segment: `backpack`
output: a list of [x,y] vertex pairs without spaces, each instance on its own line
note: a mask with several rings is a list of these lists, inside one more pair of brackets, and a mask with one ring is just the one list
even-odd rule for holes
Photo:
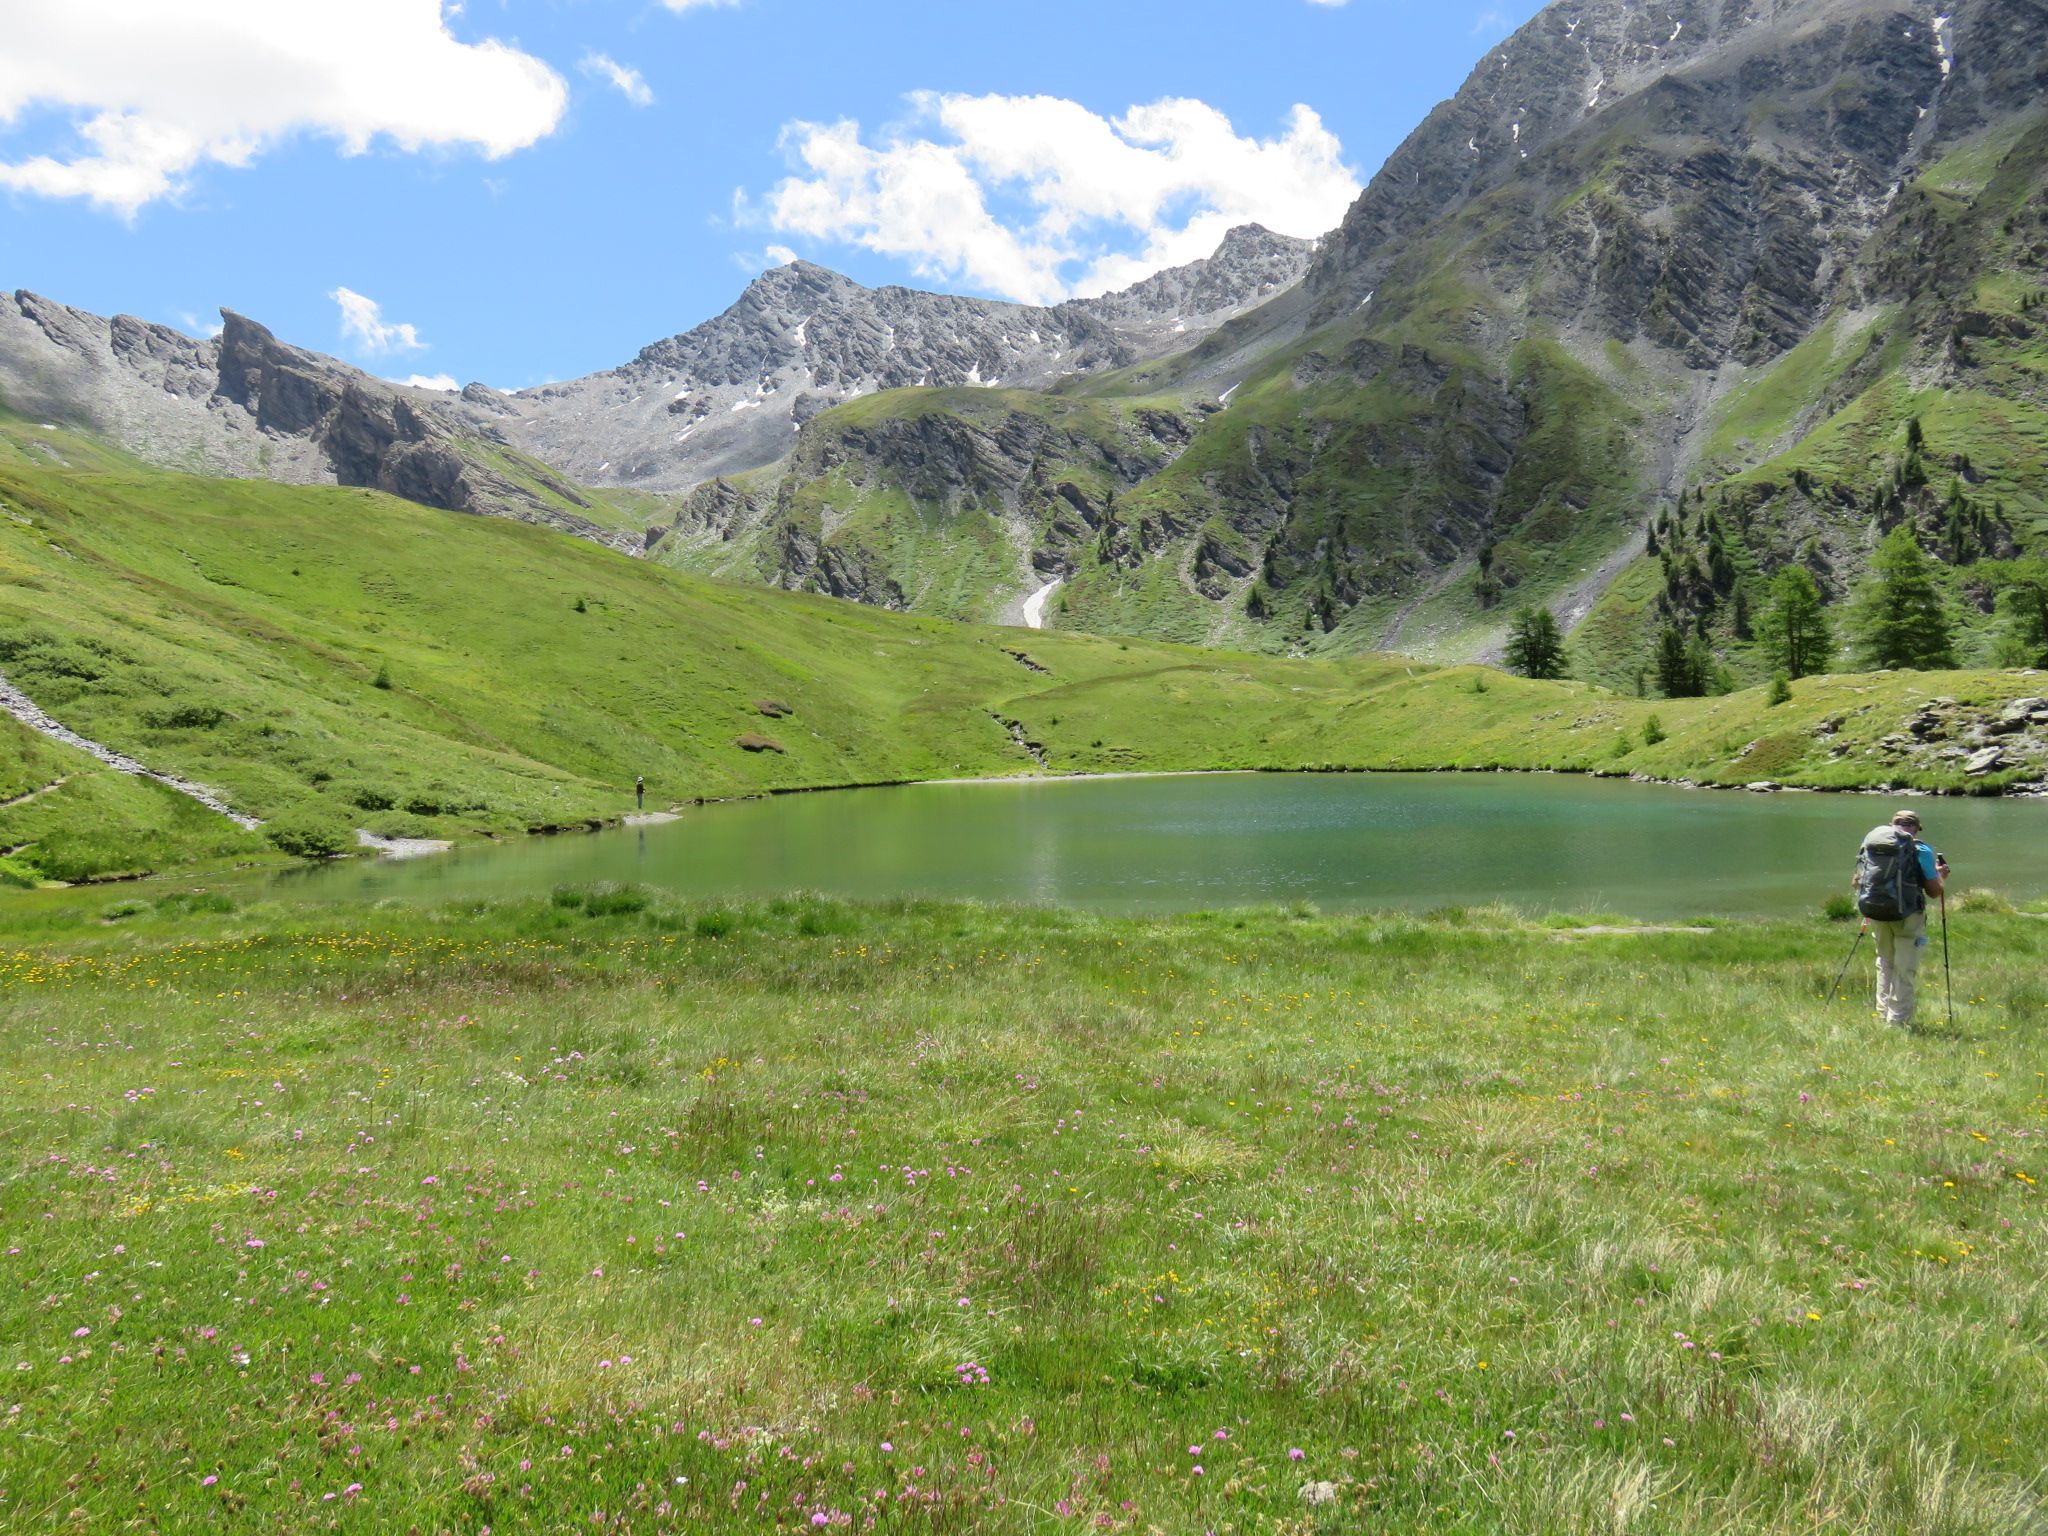
[[1862,917],[1877,921],[1898,921],[1924,908],[1925,902],[1916,838],[1889,824],[1874,830],[1862,842],[1857,859],[1854,884],[1856,908]]

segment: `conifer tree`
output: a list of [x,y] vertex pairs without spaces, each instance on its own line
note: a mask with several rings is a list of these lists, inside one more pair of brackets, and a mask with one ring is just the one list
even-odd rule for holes
[[1659,634],[1653,664],[1654,675],[1660,692],[1666,698],[1696,697],[1705,694],[1705,680],[1701,673],[1697,651],[1682,628],[1668,626]]
[[1848,617],[1858,662],[1872,668],[1938,669],[1955,666],[1954,625],[1934,564],[1922,550],[1910,526],[1901,526],[1885,538],[1871,561],[1871,572]]
[[1765,652],[1777,668],[1794,679],[1825,671],[1834,654],[1834,639],[1820,590],[1811,573],[1802,565],[1788,565],[1772,579],[1765,613],[1757,627]]
[[1553,614],[1546,607],[1523,607],[1513,616],[1504,657],[1509,668],[1527,678],[1552,679],[1566,677],[1568,669],[1562,635]]
[[2006,562],[1997,572],[1997,607],[2003,621],[1998,646],[1999,664],[2038,668],[2048,661],[2048,562],[2035,558]]

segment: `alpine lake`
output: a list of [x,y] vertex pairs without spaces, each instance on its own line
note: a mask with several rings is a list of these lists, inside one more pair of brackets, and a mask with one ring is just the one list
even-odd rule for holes
[[1902,804],[1922,812],[1926,838],[1951,860],[1955,889],[1991,888],[2020,901],[2048,894],[2048,799],[1907,797],[1849,793],[1713,791],[1574,775],[1531,773],[1204,774],[947,782],[793,794],[692,806],[668,823],[534,837],[416,857],[351,860],[276,876],[276,894],[316,899],[428,902],[515,898],[601,882],[658,886],[695,899],[747,899],[805,890],[858,900],[921,897],[1072,906],[1117,913],[1175,912],[1306,901],[1328,911],[1507,904],[1528,914],[1598,912],[1642,920],[1807,914],[1846,889],[1860,837]]

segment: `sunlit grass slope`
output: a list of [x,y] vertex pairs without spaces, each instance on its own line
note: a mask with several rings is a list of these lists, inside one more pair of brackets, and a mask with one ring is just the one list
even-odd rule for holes
[[[1042,678],[1004,650],[1012,632],[968,628],[834,601],[692,578],[535,527],[432,510],[372,492],[147,474],[82,474],[0,468],[0,668],[43,707],[75,729],[159,768],[206,782],[258,817],[315,804],[388,833],[507,831],[610,817],[629,807],[633,777],[645,774],[653,803],[781,788],[1017,770],[1032,763],[988,707]],[[1077,635],[1032,639],[1063,677],[1092,677],[1185,659],[1186,651]],[[7,769],[27,790],[56,777],[15,758]],[[7,846],[34,838],[0,818]]]
[[[2023,768],[1966,779],[1959,762],[1917,766],[1882,744],[1920,700],[1937,693],[1988,706],[2041,689],[2027,673],[1884,674],[1802,680],[1789,703],[1768,707],[1762,689],[1706,700],[1641,701],[1582,683],[1527,682],[1482,667],[1437,668],[1384,654],[1304,661],[1080,634],[970,625],[691,576],[530,525],[428,509],[370,491],[0,465],[0,672],[72,729],[163,770],[212,786],[237,808],[264,819],[311,812],[387,835],[468,836],[597,823],[631,809],[634,776],[646,776],[650,804],[844,784],[1003,773],[1234,768],[1551,768],[1843,786],[1999,787]],[[267,857],[264,841],[179,798],[9,725],[0,735],[1,854],[52,879],[107,877],[207,859]]]
[[1958,1030],[1913,1036],[1874,1025],[1862,1000],[1819,1001],[1848,929],[1815,921],[1619,934],[1526,927],[1502,911],[1337,920],[1275,912],[1141,921],[944,906],[861,908],[801,900],[718,911],[615,892],[594,902],[378,913],[204,910],[214,894],[183,895],[110,929],[63,892],[19,897],[7,914],[0,1334],[6,1341],[0,1525],[27,1530],[884,1531],[2011,1532],[2038,1528],[2048,1400],[2041,1391],[2043,924],[2013,915],[1958,914]]
[[1874,673],[1806,678],[1792,685],[1792,699],[1773,707],[1763,687],[1709,699],[1643,700],[1584,683],[1531,681],[1477,666],[1437,668],[1381,655],[1342,661],[1257,666],[1241,654],[1210,652],[1165,668],[1051,686],[1009,705],[1054,770],[1169,770],[1220,767],[1290,769],[1536,769],[1642,775],[1724,785],[1763,781],[1826,788],[1915,786],[1954,792],[1991,792],[2036,771],[2018,766],[1970,777],[1961,760],[1914,764],[1891,737],[1925,700],[1939,697],[1995,715],[2007,700],[2042,693],[2042,676],[2028,672]]

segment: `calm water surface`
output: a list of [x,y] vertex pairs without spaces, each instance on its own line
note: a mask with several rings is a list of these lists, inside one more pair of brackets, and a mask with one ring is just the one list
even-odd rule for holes
[[2048,893],[2048,800],[1892,799],[1861,795],[1694,791],[1577,776],[1514,774],[1218,774],[926,785],[794,795],[696,808],[664,826],[526,839],[409,861],[352,862],[278,877],[294,895],[432,900],[544,893],[557,884],[608,880],[655,884],[692,897],[758,897],[804,888],[858,899],[911,895],[1066,904],[1123,912],[1186,910],[1304,899],[1331,909],[1507,902],[1534,912],[1598,908],[1644,918],[1806,912],[1846,884],[1859,837],[1904,802],[1923,812],[1929,838],[1954,863],[1958,887],[1989,886],[2023,898]]

